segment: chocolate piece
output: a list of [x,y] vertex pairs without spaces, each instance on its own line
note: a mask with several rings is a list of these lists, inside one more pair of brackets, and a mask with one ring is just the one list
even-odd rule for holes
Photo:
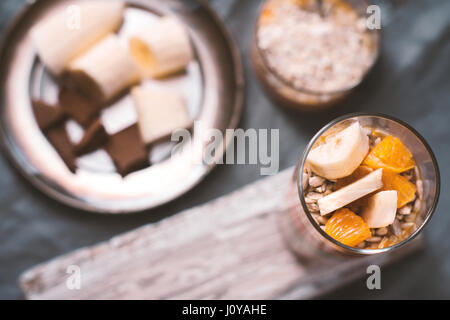
[[79,156],[88,153],[92,152],[98,149],[106,143],[108,139],[108,135],[105,130],[100,120],[101,119],[97,119],[89,126],[80,142],[76,145],[75,149],[75,153]]
[[113,160],[119,174],[123,176],[146,167],[149,165],[149,155],[142,141],[137,125],[135,124],[109,137],[109,139],[106,145],[106,150]]
[[53,146],[56,150],[71,172],[75,172],[76,168],[76,157],[74,151],[74,147],[70,141],[64,123],[59,124],[59,125],[49,129],[46,134],[49,141]]
[[77,92],[73,89],[63,85],[59,92],[59,102],[63,110],[71,117],[84,127],[88,127],[92,123],[94,119],[98,117],[100,111],[102,106],[98,103],[90,99],[83,96]]
[[42,131],[46,131],[52,127],[57,125],[62,122],[65,118],[64,112],[62,110],[59,106],[53,106],[46,103],[40,100],[32,100],[32,106],[35,118],[37,122],[39,127]]

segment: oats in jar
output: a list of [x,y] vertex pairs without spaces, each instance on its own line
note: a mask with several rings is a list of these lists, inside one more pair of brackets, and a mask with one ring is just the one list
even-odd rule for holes
[[353,7],[343,0],[324,0],[320,1],[312,0],[268,0],[264,6],[258,22],[257,36],[257,43],[269,67],[277,76],[297,89],[315,92],[336,92],[353,87],[359,83],[376,58],[377,46],[366,27],[365,17],[359,15]]

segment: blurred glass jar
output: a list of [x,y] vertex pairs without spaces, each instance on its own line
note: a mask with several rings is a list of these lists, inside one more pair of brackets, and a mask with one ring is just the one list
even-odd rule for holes
[[355,87],[359,85],[374,65],[379,53],[379,42],[380,34],[378,30],[370,30],[366,28],[366,18],[367,2],[363,0],[266,0],[262,5],[255,25],[251,47],[251,59],[255,72],[266,91],[273,100],[281,105],[304,110],[315,110],[330,106],[347,96]]
[[[307,146],[300,161],[295,170],[291,183],[289,198],[292,205],[289,215],[284,215],[281,219],[282,230],[288,244],[299,256],[308,260],[327,260],[349,256],[367,256],[391,251],[406,244],[416,237],[423,229],[430,219],[435,210],[438,201],[440,189],[440,176],[437,161],[431,149],[423,137],[409,125],[399,120],[389,116],[378,114],[367,114],[359,113],[344,116],[336,119],[325,126],[313,137]],[[420,208],[417,214],[416,223],[416,229],[406,238],[394,245],[378,249],[366,249],[344,245],[327,234],[316,222],[308,208],[305,200],[302,180],[306,160],[310,151],[316,142],[331,133],[344,128],[354,121],[358,121],[364,127],[372,128],[392,135],[400,139],[413,155],[423,183],[423,194]]]

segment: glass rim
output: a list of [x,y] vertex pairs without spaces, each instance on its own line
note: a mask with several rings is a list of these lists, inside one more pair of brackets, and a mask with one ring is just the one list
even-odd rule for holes
[[[304,211],[313,226],[322,236],[333,244],[345,249],[354,253],[365,255],[373,255],[390,251],[402,246],[413,240],[423,229],[430,220],[436,209],[440,193],[440,172],[437,160],[430,146],[423,136],[409,124],[395,117],[381,113],[373,112],[355,112],[338,117],[325,125],[313,136],[303,152],[300,161],[300,165],[297,166],[296,180],[298,195]],[[302,175],[307,156],[315,143],[328,129],[341,122],[358,116],[378,117],[393,121],[403,126],[414,134],[424,146],[430,156],[436,176],[436,194],[430,207],[426,213],[422,223],[410,236],[396,244],[385,248],[377,249],[365,249],[349,246],[342,243],[329,236],[325,231],[321,229],[312,216],[306,204],[303,193]]]
[[[376,47],[374,56],[372,61],[368,68],[365,70],[361,79],[354,84],[343,88],[338,90],[322,91],[317,91],[305,88],[298,88],[294,86],[282,77],[271,67],[269,65],[263,51],[259,46],[258,42],[257,32],[259,28],[259,18],[261,15],[265,3],[271,0],[263,0],[259,7],[258,13],[253,32],[253,40],[255,43],[256,51],[260,58],[265,68],[274,76],[276,80],[280,82],[287,87],[295,91],[306,94],[318,96],[327,95],[337,95],[345,93],[350,91],[359,86],[364,80],[369,73],[374,67],[379,58],[380,54],[381,36],[381,29],[368,30],[370,33],[375,36],[375,43]],[[360,0],[368,6],[373,2],[368,0]],[[361,15],[358,13],[359,17]]]

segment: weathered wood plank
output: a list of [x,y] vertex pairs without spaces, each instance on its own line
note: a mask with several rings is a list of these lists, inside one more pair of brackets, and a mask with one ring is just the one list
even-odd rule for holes
[[[260,180],[237,191],[201,206],[190,209],[155,224],[145,226],[95,246],[81,249],[38,266],[24,273],[19,281],[26,298],[31,299],[231,299],[310,298],[363,275],[368,265],[374,263],[383,265],[420,247],[420,241],[413,241],[411,246],[398,251],[394,254],[344,261],[333,266],[309,268],[298,261],[284,243],[279,227],[279,216],[286,213],[291,204],[287,197],[292,167],[275,176]],[[81,290],[69,290],[65,283],[69,276],[66,271],[69,265],[78,265],[81,270]]]

